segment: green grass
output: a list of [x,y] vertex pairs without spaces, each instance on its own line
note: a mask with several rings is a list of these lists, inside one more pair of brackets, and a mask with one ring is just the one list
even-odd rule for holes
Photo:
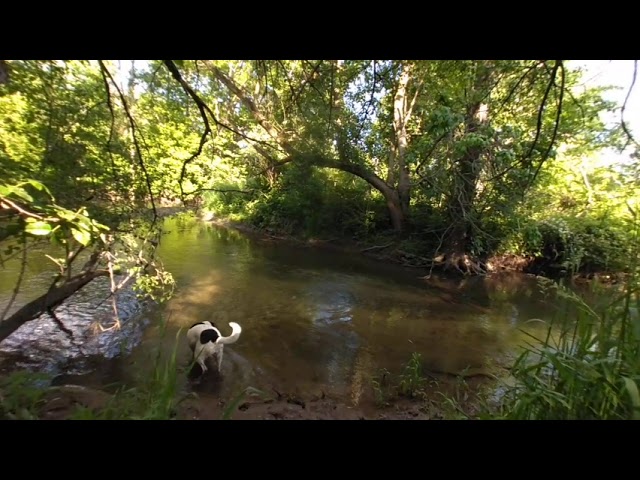
[[420,354],[414,352],[409,361],[405,364],[403,373],[400,376],[400,381],[398,387],[400,395],[412,398],[415,398],[421,392],[425,382],[425,378],[423,376],[421,360],[422,361]]
[[577,318],[558,318],[549,324],[545,338],[531,337],[531,341],[516,361],[511,372],[516,382],[507,392],[498,418],[517,419],[640,419],[640,399],[638,393],[640,378],[640,324],[637,313],[640,305],[637,288],[630,289],[598,312],[589,308],[578,298],[574,296],[574,301],[583,308],[578,309]]
[[246,387],[232,399],[222,412],[221,417],[222,420],[230,420],[233,414],[238,408],[247,395],[256,396],[266,399],[270,397],[263,391],[252,387]]
[[[182,330],[178,330],[174,345],[167,359],[163,354],[161,346],[163,342],[158,342],[152,371],[142,382],[134,387],[122,387],[114,395],[111,400],[104,408],[97,412],[81,407],[72,415],[71,419],[109,420],[167,420],[175,417],[178,405],[190,396],[182,394],[179,390],[179,376],[184,373],[177,363],[177,352]],[[161,341],[166,331],[166,322],[162,324]]]
[[44,398],[45,392],[37,383],[43,381],[47,381],[51,378],[46,374],[37,373],[26,371],[16,371],[0,380],[0,419],[13,420],[30,420],[37,419],[37,410],[42,404]]
[[[595,283],[591,286],[600,298],[612,298],[607,304],[591,307],[571,291],[562,286],[545,281],[561,295],[570,299],[577,308],[575,315],[561,314],[549,324],[544,338],[531,337],[531,341],[516,361],[511,372],[515,380],[514,385],[508,389],[496,418],[511,419],[582,419],[640,419],[640,305],[640,278],[637,262],[640,251],[639,245],[630,258],[631,275],[617,292]],[[633,222],[630,226],[630,237],[638,245],[640,226],[634,214]]]

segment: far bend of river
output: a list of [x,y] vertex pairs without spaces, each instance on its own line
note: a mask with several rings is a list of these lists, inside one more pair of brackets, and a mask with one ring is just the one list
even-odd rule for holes
[[[552,301],[543,294],[533,278],[524,275],[427,282],[419,278],[425,272],[382,263],[360,256],[263,240],[188,217],[166,217],[158,255],[166,269],[172,273],[178,286],[173,298],[164,307],[147,310],[145,314],[149,325],[141,335],[141,343],[130,353],[110,362],[105,379],[129,382],[135,372],[145,372],[151,368],[151,354],[158,345],[167,353],[174,347],[178,330],[184,328],[179,340],[177,356],[182,367],[191,359],[184,335],[186,328],[199,321],[212,320],[226,336],[230,333],[229,322],[237,322],[244,328],[239,341],[225,348],[222,382],[210,393],[227,397],[248,386],[291,392],[331,391],[356,404],[371,387],[371,378],[384,368],[398,374],[414,352],[422,354],[423,370],[456,373],[468,368],[480,370],[502,359],[524,339],[519,329],[531,318],[550,319],[557,310],[564,308],[556,297]],[[161,337],[160,319],[167,319],[167,329]],[[4,287],[0,293],[0,301],[11,293]],[[527,328],[540,331],[539,323],[531,323]]]

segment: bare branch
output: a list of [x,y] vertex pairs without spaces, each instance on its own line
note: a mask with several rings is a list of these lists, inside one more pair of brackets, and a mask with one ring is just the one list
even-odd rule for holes
[[151,201],[154,218],[154,223],[158,216],[152,190],[151,181],[143,159],[137,137],[137,129],[133,118],[130,112],[128,104],[123,93],[104,64],[103,60],[98,60],[99,64],[102,71],[108,76],[118,93],[131,127],[134,144],[139,162],[144,175]]
[[106,75],[104,70],[100,69],[103,82],[105,87],[105,91],[107,99],[107,103],[111,116],[111,121],[109,137],[106,144],[106,148],[109,155],[111,161],[112,173],[116,182],[118,179],[118,177],[111,147],[111,143],[113,138],[113,134],[115,127],[115,115],[113,105],[111,98],[111,93],[109,83]]
[[[534,182],[542,166],[548,157],[552,148],[554,146],[561,119],[566,78],[564,66],[562,65],[562,61],[556,61],[556,65],[554,67],[554,71],[560,68],[561,78],[561,83],[558,103],[555,123],[552,137],[546,150],[533,176],[528,183],[526,188],[523,190],[523,194]],[[555,74],[552,80],[554,82],[555,78]]]
[[22,208],[18,205],[12,201],[3,196],[0,200],[0,208],[5,209],[11,208],[20,214],[33,218],[41,220],[45,218],[41,216],[28,211]]
[[56,324],[60,330],[64,332],[70,339],[73,342],[74,339],[73,332],[69,330],[57,316],[54,311],[52,307],[47,308],[47,312]]
[[627,145],[625,145],[625,149],[629,142],[629,141],[634,143],[638,147],[640,147],[638,143],[634,138],[631,133],[628,129],[626,124],[624,120],[624,113],[631,93],[636,81],[637,71],[637,67],[638,61],[634,59],[634,68],[633,77],[631,85],[627,94],[621,110],[621,125],[624,131],[628,138]]
[[[198,148],[191,156],[183,161],[181,171],[179,182],[179,185],[183,202],[185,194],[182,185],[186,171],[187,165],[200,155],[207,140],[207,136],[212,133],[209,121],[207,115],[207,111],[208,107],[182,77],[174,62],[170,60],[164,60],[164,64],[185,91],[193,100],[196,104],[205,125],[205,129],[202,133]],[[215,116],[210,112],[216,123]]]
[[[564,91],[565,81],[565,72],[561,62],[563,61],[557,60],[550,74],[551,77],[548,84],[538,111],[536,133],[534,140],[526,154],[520,159],[505,169],[487,180],[487,183],[491,182],[507,173],[519,165],[524,165],[525,161],[529,158],[536,146],[542,129],[542,122],[543,114],[551,89],[555,84],[555,79],[559,68],[562,67],[562,90]],[[552,142],[547,149],[546,156],[550,152],[558,130],[559,122],[559,116],[561,112],[561,105],[560,103],[557,116],[557,120],[554,129]],[[535,175],[536,175],[542,164],[546,161],[546,157],[544,155],[538,168]],[[564,92],[562,92],[560,98],[562,99]]]

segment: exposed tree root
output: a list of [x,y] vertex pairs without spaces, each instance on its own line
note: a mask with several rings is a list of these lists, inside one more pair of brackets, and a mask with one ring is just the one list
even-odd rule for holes
[[470,255],[463,253],[451,253],[447,254],[441,255],[434,259],[434,266],[437,266],[441,268],[445,271],[449,271],[453,270],[465,276],[474,275],[486,275],[488,271],[487,265],[483,262],[472,258]]

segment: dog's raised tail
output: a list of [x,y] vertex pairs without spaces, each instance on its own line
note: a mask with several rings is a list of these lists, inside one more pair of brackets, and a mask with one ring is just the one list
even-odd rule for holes
[[229,322],[229,326],[232,328],[232,332],[230,336],[224,337],[219,337],[216,342],[220,344],[231,344],[235,343],[239,339],[242,329],[240,325],[234,322]]

